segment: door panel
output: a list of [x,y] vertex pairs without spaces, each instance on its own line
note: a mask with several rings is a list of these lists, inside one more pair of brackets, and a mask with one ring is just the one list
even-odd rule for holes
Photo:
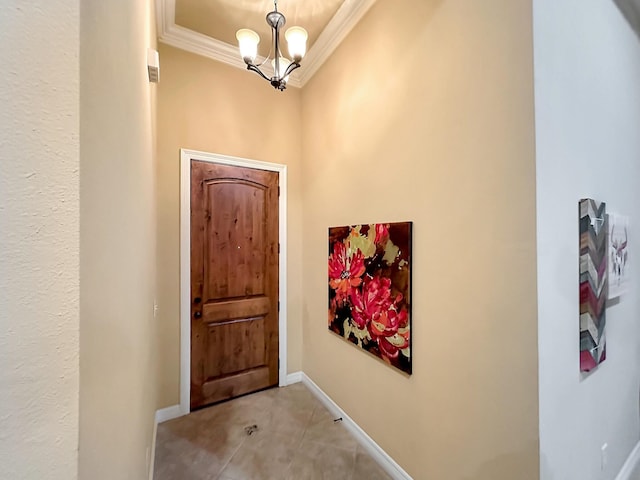
[[205,182],[205,205],[210,212],[214,212],[215,217],[206,222],[205,234],[208,239],[205,251],[206,276],[204,284],[205,296],[213,300],[217,299],[247,296],[265,293],[265,270],[268,241],[265,220],[268,216],[265,210],[267,206],[266,196],[268,192],[265,186],[256,183],[224,179]]
[[212,302],[203,305],[203,318],[209,322],[216,322],[230,320],[236,317],[247,318],[258,316],[264,316],[269,312],[271,300],[265,296],[258,296],[253,298]]
[[278,173],[259,170],[192,161],[191,166],[191,340],[192,346],[191,407],[195,408],[278,384]]

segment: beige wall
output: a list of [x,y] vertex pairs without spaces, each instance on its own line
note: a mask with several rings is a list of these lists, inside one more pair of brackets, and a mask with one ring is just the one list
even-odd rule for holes
[[156,351],[156,331],[153,315],[155,284],[155,208],[154,107],[156,86],[148,83],[146,68],[147,47],[154,45],[153,12],[150,0],[106,2],[84,0],[81,4],[81,78],[80,253],[80,392],[79,475],[80,479],[147,479],[147,451],[151,445],[157,394]]
[[[532,480],[538,478],[538,440],[534,135],[532,49],[532,6],[530,0],[379,1],[303,91],[303,289],[303,370],[417,480]],[[413,220],[413,374],[409,379],[327,332],[327,227],[346,224]]]
[[31,479],[72,480],[77,478],[78,417],[79,267],[78,255],[79,237],[79,91],[78,72],[79,6],[77,0],[36,0],[29,2],[10,0],[0,4],[0,170],[0,479]]
[[185,148],[288,165],[288,304],[288,372],[301,370],[301,309],[302,279],[300,242],[302,217],[300,166],[301,162],[300,91],[293,88],[279,93],[257,75],[164,45],[160,45],[161,79],[158,96],[158,265],[158,318],[161,342],[160,369],[162,373],[158,407],[162,408],[179,403],[179,169],[179,149]]

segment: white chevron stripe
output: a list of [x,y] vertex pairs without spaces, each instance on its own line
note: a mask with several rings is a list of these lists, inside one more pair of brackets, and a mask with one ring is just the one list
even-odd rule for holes
[[603,202],[599,202],[592,200],[584,200],[580,202],[580,214],[581,218],[587,215],[592,218],[598,218],[598,212]]
[[595,284],[597,288],[597,296],[599,297],[605,285],[607,276],[607,269],[604,270],[602,276],[598,276],[597,268],[593,262],[589,254],[585,254],[580,256],[580,273],[588,272],[592,280],[591,281],[592,285]]
[[597,236],[606,233],[606,229],[602,227],[606,226],[606,217],[603,207],[601,215],[597,212],[603,204],[603,202],[596,202],[592,200],[585,200],[580,202],[580,217],[581,219],[587,216],[590,218],[593,230]]
[[593,339],[598,343],[598,329],[592,317],[588,312],[584,314],[580,315],[580,330],[581,332],[585,331],[589,331]]
[[598,344],[598,354],[597,363],[600,364],[602,360],[603,353],[605,352],[606,340],[606,330],[603,330],[602,336],[600,338]]

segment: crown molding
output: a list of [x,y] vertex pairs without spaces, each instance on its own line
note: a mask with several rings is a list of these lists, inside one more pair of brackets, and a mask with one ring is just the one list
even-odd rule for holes
[[[163,43],[187,51],[216,60],[231,66],[246,70],[246,66],[239,56],[237,46],[229,44],[175,24],[175,0],[158,0],[156,9],[158,40]],[[302,68],[291,74],[288,85],[294,87],[300,88],[308,82],[365,14],[377,0],[346,0],[341,6],[322,32],[305,57]],[[273,76],[273,68],[268,63],[260,67],[267,76]]]
[[[173,24],[158,39],[163,43],[193,53],[213,59],[234,67],[242,69],[246,69],[246,65],[239,56],[237,47],[231,45],[175,24]],[[269,77],[273,76],[274,70],[270,64],[266,64],[260,67],[264,74]],[[288,82],[288,86],[301,87],[300,81],[292,74]]]

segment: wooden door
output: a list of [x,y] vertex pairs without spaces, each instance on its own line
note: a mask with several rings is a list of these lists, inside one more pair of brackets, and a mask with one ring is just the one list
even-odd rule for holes
[[279,254],[278,223],[278,173],[248,168],[235,167],[191,160],[191,405],[192,409],[278,384],[278,258]]

